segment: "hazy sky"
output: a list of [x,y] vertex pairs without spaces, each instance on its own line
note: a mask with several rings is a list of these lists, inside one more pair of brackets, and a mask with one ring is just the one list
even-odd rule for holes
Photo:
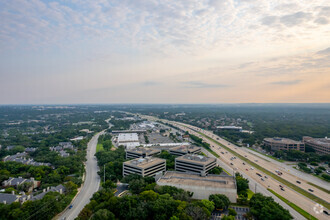
[[93,103],[215,103],[260,102],[330,102],[330,0],[170,0],[119,0],[115,1],[101,0],[63,0],[59,1],[25,0],[0,0],[0,104]]

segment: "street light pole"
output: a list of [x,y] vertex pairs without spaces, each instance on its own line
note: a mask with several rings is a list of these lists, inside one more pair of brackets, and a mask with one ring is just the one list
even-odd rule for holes
[[103,181],[105,184],[105,163],[104,166],[104,181]]

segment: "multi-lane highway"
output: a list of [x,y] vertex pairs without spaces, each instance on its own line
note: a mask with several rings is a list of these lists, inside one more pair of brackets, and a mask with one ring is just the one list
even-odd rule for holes
[[[218,154],[220,161],[240,173],[257,183],[265,189],[270,189],[306,211],[318,219],[325,219],[329,218],[323,213],[319,214],[313,210],[316,204],[315,202],[305,196],[286,186],[282,183],[252,166],[247,162],[240,159],[214,141],[215,140],[245,158],[257,164],[263,168],[275,174],[275,171],[278,170],[283,173],[280,177],[297,186],[306,191],[312,188],[314,195],[329,203],[330,199],[330,195],[312,186],[305,180],[294,175],[276,164],[266,160],[265,158],[259,157],[252,153],[234,145],[215,135],[212,132],[203,130],[191,125],[175,122],[166,120],[162,120],[163,122],[171,124],[179,128],[184,131],[188,131],[193,134],[201,138],[206,142],[210,144],[212,150]],[[156,120],[152,117],[146,117],[151,120]],[[298,180],[301,183],[297,183]],[[284,187],[280,187],[281,184]]]
[[100,183],[100,178],[97,172],[99,169],[97,165],[97,160],[94,155],[96,152],[96,147],[98,140],[99,136],[105,132],[103,131],[99,133],[92,137],[92,138],[88,144],[87,149],[87,160],[85,166],[86,174],[84,183],[79,193],[71,203],[72,208],[67,208],[59,217],[59,219],[72,220],[76,218],[79,214],[82,209],[90,202],[90,199],[96,191],[98,191]]

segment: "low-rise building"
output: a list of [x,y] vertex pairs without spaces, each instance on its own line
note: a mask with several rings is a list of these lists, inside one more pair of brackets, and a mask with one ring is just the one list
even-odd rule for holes
[[19,200],[19,196],[14,194],[14,193],[9,194],[7,193],[0,193],[0,203],[6,204],[10,204],[14,202],[18,202]]
[[196,154],[201,152],[201,148],[196,146],[190,145],[191,146],[187,145],[183,145],[175,147],[169,149],[169,153],[175,156],[181,156],[187,154]]
[[138,148],[128,149],[126,151],[126,159],[135,158],[143,158],[152,156],[161,152],[159,151],[161,150],[148,148],[138,147]]
[[205,174],[209,172],[210,170],[216,166],[216,158],[210,158],[205,156],[199,155],[190,154],[186,154],[175,159],[175,170],[178,171],[185,172],[189,172]]
[[138,146],[140,146],[139,138],[137,133],[120,133],[118,136],[117,141],[117,145],[119,146],[121,145],[125,147],[125,149],[132,149]]
[[193,193],[192,199],[208,199],[211,194],[222,194],[228,197],[232,203],[236,203],[237,197],[237,190],[236,181],[233,176],[229,176],[213,175],[209,174],[205,176],[201,176],[200,174],[190,173],[185,172],[167,171],[164,175],[157,180],[157,185],[163,186],[167,185],[168,186],[173,186]]
[[305,151],[305,145],[304,143],[300,141],[296,141],[291,139],[285,138],[273,137],[275,138],[265,138],[263,141],[264,146],[268,147],[272,150],[270,151],[288,150],[294,150]]
[[166,160],[158,158],[151,157],[148,157],[144,158],[137,158],[123,163],[123,176],[128,176],[126,175],[135,174],[143,176],[141,177],[150,176],[155,176],[157,173],[166,171]]
[[17,187],[23,184],[27,184],[26,183],[30,184],[30,186],[28,190],[26,191],[31,191],[36,188],[40,186],[40,181],[35,181],[35,179],[34,178],[26,179],[21,177],[15,178],[11,177],[7,180],[3,181],[2,185],[4,186],[2,187],[11,187],[9,186]]
[[48,192],[57,192],[61,194],[65,193],[66,189],[62,184],[59,185],[55,187],[53,185],[52,187],[48,187],[41,192],[34,196],[32,196],[31,200],[33,201],[42,199]]
[[330,138],[327,137],[323,138],[314,138],[306,136],[303,137],[303,142],[304,142],[306,146],[312,147],[318,154],[322,154],[327,155],[325,154],[330,154]]

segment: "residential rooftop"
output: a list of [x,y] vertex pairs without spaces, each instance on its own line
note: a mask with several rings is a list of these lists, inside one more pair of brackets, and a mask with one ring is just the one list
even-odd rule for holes
[[184,172],[171,171],[167,171],[163,176],[159,178],[157,182],[164,183],[168,183],[193,186],[205,187],[222,188],[227,188],[236,189],[236,183],[234,177],[230,176],[214,175],[210,174],[206,176],[202,176],[199,174]]

